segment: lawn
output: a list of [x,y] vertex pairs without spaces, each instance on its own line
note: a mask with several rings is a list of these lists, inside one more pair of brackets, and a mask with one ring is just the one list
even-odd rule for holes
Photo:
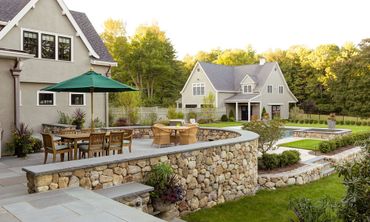
[[[360,132],[365,132],[370,131],[370,126],[366,126],[348,125],[337,125],[336,128],[343,129],[348,129],[352,130],[353,133]],[[292,123],[286,123],[285,126],[308,127],[325,128],[329,127],[326,125],[328,124],[310,124]]]
[[243,124],[243,122],[214,122],[216,123],[200,124],[200,126],[205,127],[216,127],[221,128],[225,127],[242,126]]
[[319,150],[319,145],[322,141],[323,140],[309,139],[304,139],[302,140],[297,141],[281,144],[277,145],[279,146],[286,147],[297,148],[309,150],[313,150],[315,151]]
[[222,204],[209,209],[203,209],[194,213],[184,216],[183,219],[189,222],[243,222],[266,221],[270,222],[279,221],[288,221],[293,215],[292,211],[288,210],[289,199],[293,197],[304,197],[313,199],[317,199],[326,195],[338,200],[344,196],[345,190],[344,186],[341,183],[342,180],[335,174],[330,176],[306,185],[285,187],[286,188],[280,188],[274,191],[269,191],[265,190],[258,192],[255,196],[245,197],[237,201],[234,201]]

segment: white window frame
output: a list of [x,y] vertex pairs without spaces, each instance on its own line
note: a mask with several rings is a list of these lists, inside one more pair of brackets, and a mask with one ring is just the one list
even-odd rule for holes
[[[56,106],[56,94],[55,92],[45,91],[37,91],[37,103],[36,101],[37,106],[42,107],[47,107]],[[40,93],[44,93],[53,94],[53,104],[51,105],[40,105],[39,102],[39,95]]]
[[[267,85],[267,93],[272,94],[273,92],[273,85]],[[271,87],[271,92],[269,92],[269,87]]]
[[[247,85],[243,85],[242,90],[243,88],[243,93],[246,94],[252,94],[253,92],[253,88],[251,84],[245,84]],[[247,89],[247,91],[245,91],[245,86]],[[248,91],[248,89],[250,86],[250,91]]]
[[[69,106],[76,107],[81,107],[86,106],[86,93],[71,93],[73,92],[69,93]],[[83,95],[83,104],[81,105],[73,105],[72,102],[72,95]]]
[[[23,50],[23,34],[25,31],[28,32],[33,32],[38,34],[38,54],[35,58],[37,59],[51,61],[70,62],[74,62],[74,41],[73,36],[65,35],[57,33],[43,31],[25,28],[21,28],[21,50]],[[41,36],[42,34],[53,35],[55,38],[55,59],[42,58],[41,53],[42,55],[42,49],[41,45],[42,41]],[[59,40],[58,42],[59,37],[70,38],[71,40],[71,60],[69,61],[63,60],[59,60],[58,57],[59,53],[58,44]]]
[[[193,96],[204,96],[205,94],[205,84],[203,83],[193,83],[192,86],[192,92]],[[194,89],[195,87],[199,87],[200,88],[199,93],[199,94],[194,93]],[[203,95],[202,93],[202,89],[201,91],[202,86],[204,90],[203,91]]]
[[[278,93],[280,94],[284,94],[284,86],[283,85],[279,85],[278,88]],[[280,89],[282,89],[281,91],[280,93]]]

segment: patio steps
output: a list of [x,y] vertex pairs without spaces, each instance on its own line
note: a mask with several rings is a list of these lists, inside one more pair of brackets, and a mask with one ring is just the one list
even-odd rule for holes
[[117,199],[127,197],[138,196],[142,194],[150,192],[154,190],[154,188],[140,183],[130,182],[132,183],[126,183],[121,185],[93,191],[103,196],[107,197],[111,199]]

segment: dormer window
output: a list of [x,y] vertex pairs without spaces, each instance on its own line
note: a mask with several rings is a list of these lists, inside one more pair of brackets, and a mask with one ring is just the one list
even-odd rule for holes
[[245,94],[252,93],[252,85],[244,85],[243,88],[243,93]]

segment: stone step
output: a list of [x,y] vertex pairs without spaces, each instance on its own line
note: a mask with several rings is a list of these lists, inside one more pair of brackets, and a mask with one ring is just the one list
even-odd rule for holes
[[328,176],[334,173],[335,173],[335,168],[331,168],[327,169],[323,171],[321,171],[321,175],[324,176]]
[[28,194],[27,189],[28,189],[25,185],[21,184],[15,184],[17,185],[7,186],[1,186],[0,189],[0,200],[12,197],[20,196]]
[[304,163],[308,164],[317,163],[323,163],[325,161],[325,157],[317,156],[319,157],[315,157],[307,160],[302,163]]
[[137,196],[141,194],[150,192],[154,190],[154,188],[150,186],[149,186],[139,183],[131,182],[133,183],[127,183],[120,185],[93,191],[95,192],[111,199],[115,199],[119,198]]

